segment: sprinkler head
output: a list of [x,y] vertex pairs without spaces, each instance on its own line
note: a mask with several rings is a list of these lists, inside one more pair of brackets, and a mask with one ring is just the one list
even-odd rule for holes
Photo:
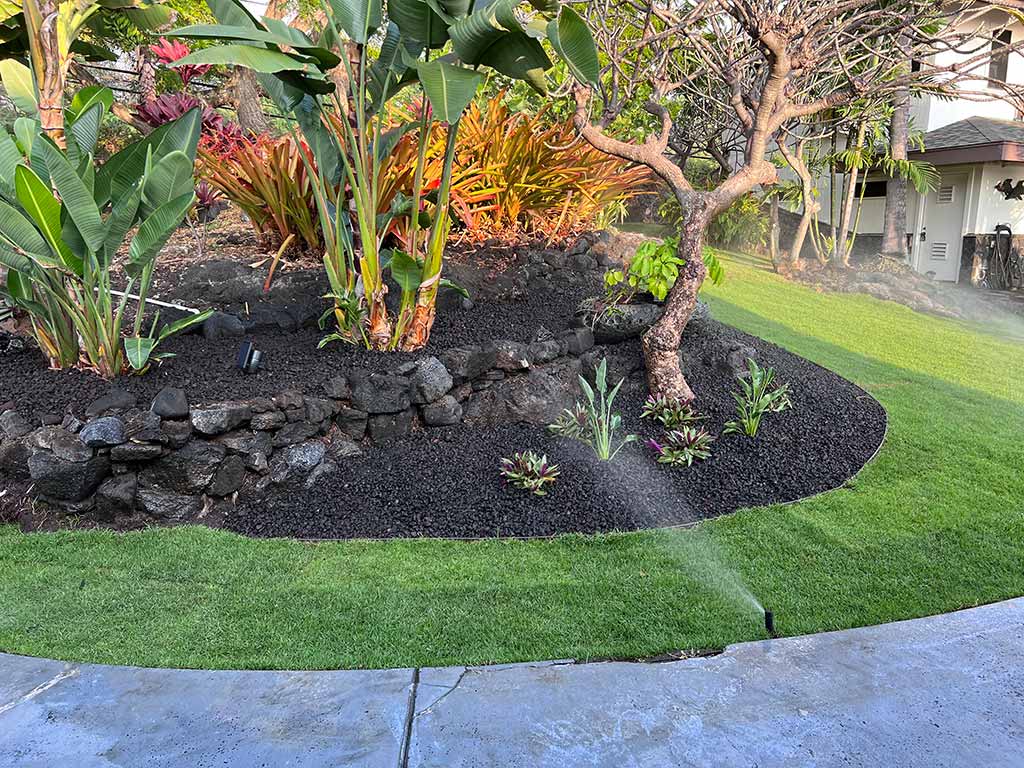
[[777,635],[775,628],[773,611],[769,609],[764,609],[764,622],[765,628],[770,637],[775,638]]

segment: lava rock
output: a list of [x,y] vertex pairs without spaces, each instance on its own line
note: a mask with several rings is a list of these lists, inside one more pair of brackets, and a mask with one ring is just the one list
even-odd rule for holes
[[352,406],[371,414],[385,414],[402,412],[408,409],[411,403],[408,380],[403,377],[385,374],[371,374],[354,379],[352,386]]
[[459,402],[451,395],[446,395],[438,401],[424,406],[421,411],[422,417],[425,424],[432,427],[447,426],[457,424],[462,420],[463,410]]
[[332,401],[319,398],[306,397],[304,400],[305,405],[306,417],[309,421],[315,424],[319,424],[325,422],[335,415],[337,407]]
[[319,428],[315,425],[302,421],[288,424],[275,433],[271,443],[275,448],[293,445],[304,441],[314,436],[319,432]]
[[165,419],[185,419],[189,417],[189,404],[187,395],[183,390],[171,387],[164,387],[154,399],[151,408],[153,413]]
[[431,356],[417,361],[410,375],[410,384],[412,392],[412,402],[418,404],[432,403],[440,398],[450,390],[454,383],[452,377],[445,366],[438,358]]
[[116,516],[131,514],[134,509],[137,487],[137,479],[135,473],[126,473],[106,478],[97,488],[95,496],[95,508],[97,516],[108,521],[113,520]]
[[569,354],[578,357],[593,347],[595,343],[594,335],[590,328],[575,328],[565,331],[558,335],[558,339],[566,344],[566,349]]
[[554,421],[563,410],[573,404],[575,398],[569,385],[544,371],[535,370],[524,376],[513,377],[498,385],[498,394],[504,400],[509,420],[539,425],[547,425]]
[[31,456],[28,461],[30,476],[35,485],[35,491],[45,497],[59,501],[81,502],[91,495],[110,471],[110,462],[106,456],[97,456],[85,461],[67,461],[45,451],[38,451]]
[[245,478],[246,472],[246,466],[242,457],[235,455],[230,455],[223,461],[217,471],[215,476],[208,489],[209,495],[220,497],[228,496],[240,489]]
[[640,336],[660,318],[664,308],[654,303],[622,304],[615,311],[604,314],[596,319],[593,325],[593,333],[595,342],[600,344],[621,342],[627,339]]
[[212,481],[227,452],[226,448],[221,444],[200,440],[192,440],[182,448],[166,455],[142,469],[139,474],[140,485],[147,488],[155,487],[184,494],[192,494],[201,493]]
[[23,437],[32,431],[32,424],[21,414],[14,410],[8,410],[0,414],[0,429],[7,438],[18,438]]
[[323,478],[329,475],[335,474],[339,468],[337,464],[329,459],[325,459],[311,471],[304,483],[305,489],[311,489]]
[[9,438],[0,442],[0,474],[4,474],[14,478],[23,479],[29,476],[28,460],[32,454],[32,450],[23,439],[13,439]]
[[218,435],[232,430],[251,419],[251,409],[246,405],[235,403],[226,403],[191,410],[191,422],[196,431],[206,435]]
[[131,441],[140,442],[151,442],[155,443],[164,442],[165,438],[162,429],[162,418],[153,412],[148,410],[130,413],[125,420],[126,438]]
[[342,434],[336,434],[328,444],[327,449],[329,454],[335,461],[339,461],[363,455],[363,452],[359,445]]
[[149,461],[159,458],[163,453],[163,449],[159,444],[145,443],[138,443],[128,442],[112,447],[110,453],[111,460],[118,462],[132,462]]
[[254,414],[251,419],[250,425],[255,430],[271,430],[279,428],[283,426],[287,423],[287,418],[283,412],[275,410]]
[[78,435],[79,440],[87,446],[94,448],[111,447],[126,442],[125,424],[120,418],[109,416],[95,419],[90,421],[83,427]]
[[368,418],[367,412],[351,408],[341,407],[339,411],[338,415],[335,419],[335,424],[343,433],[356,440],[362,440],[366,433]]
[[202,323],[202,334],[206,340],[215,340],[242,336],[246,333],[245,325],[239,317],[228,313],[216,311]]
[[92,418],[102,415],[108,412],[122,412],[127,410],[136,406],[136,400],[135,396],[121,390],[113,389],[105,395],[93,401],[86,409],[86,416]]
[[621,380],[626,380],[636,373],[644,368],[643,357],[638,346],[633,345],[615,346],[606,347],[596,347],[580,358],[581,368],[580,374],[594,387],[596,380],[596,372],[602,360],[606,362],[606,378],[609,388],[613,387]]
[[339,374],[331,377],[323,386],[325,393],[330,397],[334,399],[346,400],[351,397],[351,389],[347,378],[343,375]]
[[285,411],[294,410],[299,410],[304,408],[304,397],[301,391],[293,390],[288,390],[277,395],[272,399],[275,406]]
[[192,435],[192,425],[190,421],[186,420],[162,420],[160,427],[161,442],[172,448],[179,448],[185,445]]
[[535,340],[529,346],[529,357],[537,364],[541,364],[549,362],[560,356],[561,350],[561,346],[555,339],[548,339],[546,340]]
[[483,347],[475,345],[469,345],[447,349],[440,356],[440,360],[455,380],[459,382],[474,379],[494,366],[496,359],[496,350],[490,345]]
[[504,340],[494,342],[495,359],[494,366],[500,370],[510,372],[527,370],[530,366],[530,355],[528,345],[519,342]]
[[370,436],[374,443],[382,444],[387,443],[407,435],[412,431],[414,411],[410,409],[398,413],[370,415],[368,422],[368,428]]
[[275,462],[280,458],[287,466],[291,473],[306,474],[323,461],[327,450],[326,445],[318,440],[310,440],[289,447],[281,451],[275,458]]
[[144,512],[153,517],[173,522],[181,522],[194,519],[203,512],[203,503],[201,497],[177,493],[157,488],[145,488],[139,487],[136,493],[136,505]]

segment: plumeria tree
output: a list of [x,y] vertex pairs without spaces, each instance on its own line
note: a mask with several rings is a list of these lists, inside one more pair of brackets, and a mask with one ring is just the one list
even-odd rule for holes
[[[454,151],[460,118],[489,73],[528,83],[540,93],[546,92],[546,72],[552,67],[551,54],[561,58],[579,82],[596,82],[599,66],[593,40],[581,16],[558,0],[501,0],[475,4],[466,0],[336,0],[322,6],[323,27],[309,35],[272,18],[255,19],[237,0],[207,0],[221,24],[177,29],[175,35],[191,38],[215,38],[225,42],[178,60],[177,65],[226,64],[248,67],[262,74],[261,83],[280,108],[294,115],[310,153],[310,170],[314,172],[317,206],[325,244],[324,262],[332,289],[337,332],[328,337],[362,341],[370,348],[414,350],[426,345],[434,319],[437,294],[442,282],[442,258],[450,227],[449,202]],[[399,200],[389,211],[376,210],[381,164],[402,134],[418,130],[420,149],[411,198]],[[431,120],[448,126],[444,167],[438,190],[423,189],[423,170]],[[421,88],[426,99],[418,120],[398,125],[387,125],[383,116],[387,102],[407,87]],[[409,251],[384,250],[383,238],[393,217],[410,216]],[[388,289],[386,271],[402,292],[397,312],[392,316],[385,299]],[[434,204],[430,215],[421,210],[428,199]]]
[[[679,234],[678,255],[686,262],[667,300],[663,315],[642,338],[650,390],[689,401],[694,395],[679,365],[679,345],[707,272],[702,253],[708,224],[734,201],[758,187],[770,187],[778,183],[777,151],[796,157],[801,136],[831,119],[846,121],[855,107],[863,120],[887,109],[898,93],[956,94],[961,98],[992,99],[992,93],[982,71],[991,55],[997,5],[968,2],[937,4],[932,0],[841,0],[832,3],[821,0],[600,0],[588,5],[589,19],[604,65],[597,85],[580,81],[575,89],[575,123],[583,138],[602,151],[650,167],[675,195],[684,214]],[[693,120],[693,110],[706,112],[710,120],[740,136],[740,150],[728,158],[729,171],[713,189],[695,190],[670,152],[677,119]],[[613,136],[607,127],[640,99],[650,117],[644,138],[630,142]],[[1003,83],[1002,98],[1020,100],[1019,89]],[[1003,9],[1002,19],[1015,17],[1013,9]],[[906,68],[908,59],[920,63],[920,67]]]

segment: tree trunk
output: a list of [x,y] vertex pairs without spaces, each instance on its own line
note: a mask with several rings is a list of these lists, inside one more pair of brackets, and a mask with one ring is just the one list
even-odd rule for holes
[[236,67],[232,77],[231,98],[241,130],[248,135],[260,135],[268,132],[270,127],[269,122],[261,107],[260,93],[255,72],[247,67]]
[[703,260],[703,245],[709,218],[704,210],[691,205],[681,228],[677,253],[686,262],[669,294],[662,317],[643,335],[642,344],[646,363],[649,392],[673,397],[685,402],[691,402],[695,397],[680,368],[679,351],[682,334],[696,307],[698,294],[708,271]]
[[777,195],[772,195],[769,202],[769,216],[770,222],[769,245],[769,252],[774,271],[779,272],[781,267],[782,257],[780,251],[779,201]]
[[[907,181],[901,174],[897,173],[887,180],[881,252],[883,256],[905,261],[907,255]],[[909,92],[904,89],[897,93],[890,128],[890,157],[897,161],[906,161],[908,148]]]
[[[844,192],[838,230],[835,243],[836,257],[836,265],[849,266],[850,262],[850,255],[848,247],[848,236],[853,218],[853,207],[856,196],[856,188],[859,172],[859,164],[855,162],[847,166],[847,184],[844,188]],[[866,124],[861,122],[855,132],[851,131],[851,145],[846,148],[858,150],[862,147],[866,130]]]
[[31,64],[38,89],[38,111],[41,128],[59,147],[65,147],[63,104],[65,73],[65,62],[61,61],[58,25],[58,3],[54,0],[27,0],[24,4],[24,12],[28,34]]

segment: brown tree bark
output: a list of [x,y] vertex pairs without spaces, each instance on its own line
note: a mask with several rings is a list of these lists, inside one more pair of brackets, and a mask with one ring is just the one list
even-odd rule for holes
[[794,265],[800,262],[803,248],[813,217],[820,209],[820,204],[814,196],[814,188],[813,179],[807,166],[803,159],[803,154],[806,143],[802,138],[797,144],[795,151],[790,151],[783,140],[779,141],[780,153],[800,179],[801,185],[801,197],[802,207],[801,218],[795,231],[790,249],[790,260]]
[[258,135],[268,132],[270,127],[269,121],[262,109],[259,88],[255,72],[249,68],[241,67],[236,67],[231,77],[230,88],[230,98],[235,111],[238,123],[243,132],[250,135]]
[[[857,164],[847,165],[847,185],[844,189],[844,193],[840,215],[839,224],[835,242],[836,266],[842,265],[847,268],[850,264],[850,255],[848,247],[848,237],[853,219],[853,209],[856,196],[856,186],[859,174],[859,168]],[[861,122],[855,130],[851,130],[850,140],[848,144],[848,149],[858,149],[862,148],[866,131],[866,123]]]
[[[898,174],[887,179],[881,250],[882,255],[903,261],[907,256],[907,180]],[[897,95],[890,125],[890,155],[893,160],[907,161],[909,125],[909,92],[903,88]]]
[[65,63],[61,61],[58,33],[58,4],[56,0],[26,0],[23,7],[29,39],[30,56],[38,92],[38,110],[41,128],[58,146],[65,147],[63,104],[65,81]]

